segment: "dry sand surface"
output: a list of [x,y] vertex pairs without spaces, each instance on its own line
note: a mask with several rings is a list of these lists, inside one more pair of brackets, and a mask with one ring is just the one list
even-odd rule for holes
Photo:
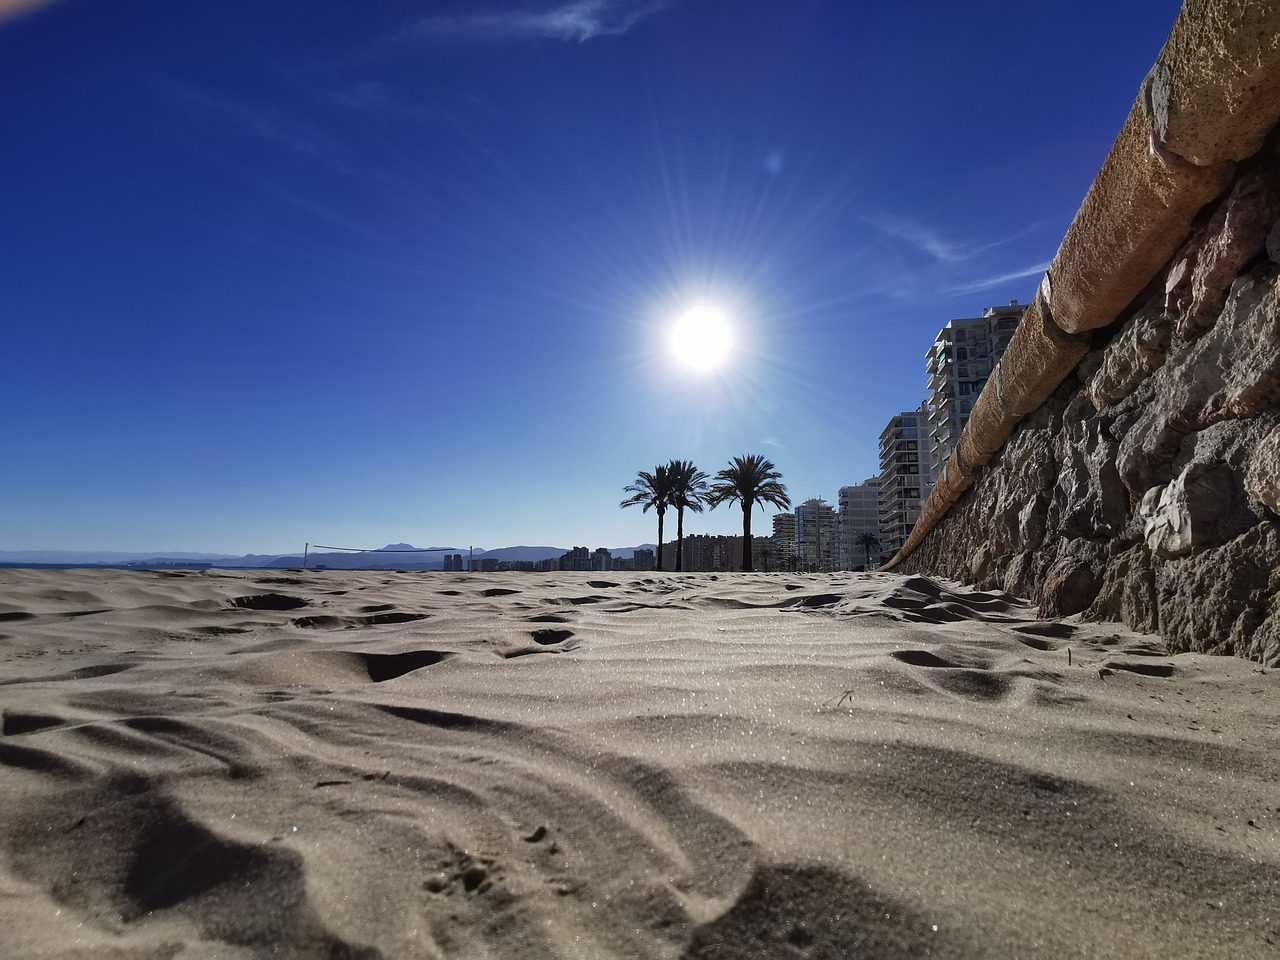
[[152,572],[0,570],[0,955],[7,957],[583,957],[1280,957],[1280,676],[1238,659],[1164,655],[1158,640],[1104,625],[1041,621],[1016,599],[898,575],[431,574],[319,571]]

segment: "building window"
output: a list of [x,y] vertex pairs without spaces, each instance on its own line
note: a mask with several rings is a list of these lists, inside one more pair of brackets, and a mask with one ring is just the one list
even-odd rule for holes
[[972,386],[970,383],[964,382],[958,385],[960,395],[966,396],[971,394]]
[[958,368],[958,376],[962,379],[967,379],[969,376],[969,368],[966,366],[962,366]]
[[968,360],[968,352],[966,348],[961,347],[956,349],[956,359],[963,362]]
[[909,439],[918,437],[917,429],[912,428],[902,430],[902,436]]

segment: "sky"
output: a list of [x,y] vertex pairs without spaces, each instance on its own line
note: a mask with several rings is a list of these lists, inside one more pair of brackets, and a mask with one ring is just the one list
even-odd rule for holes
[[[656,539],[656,515],[618,506],[636,472],[676,457],[713,474],[735,456],[760,452],[775,462],[794,502],[823,497],[878,473],[878,437],[889,417],[925,399],[924,354],[944,323],[1017,299],[1027,303],[1114,139],[1181,6],[1172,0],[864,3],[851,0],[185,0],[3,0],[0,25],[0,549],[291,553],[307,542],[341,546],[631,545]],[[670,324],[695,307],[724,317],[731,346],[719,366],[703,371],[669,349]],[[741,510],[733,505],[687,519],[686,533],[740,533]]]

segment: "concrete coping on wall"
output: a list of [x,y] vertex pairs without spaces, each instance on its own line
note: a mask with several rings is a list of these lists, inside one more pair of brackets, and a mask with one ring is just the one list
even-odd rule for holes
[[1183,244],[1200,209],[1223,193],[1238,162],[1257,153],[1280,115],[1280,4],[1264,0],[1186,0],[1112,147],[1003,356],[978,399],[953,455],[948,459],[906,543],[882,569],[889,571],[912,553],[974,481],[974,474],[1005,444],[1020,419],[1038,409],[1077,366],[1088,350],[1092,332],[1112,325]]

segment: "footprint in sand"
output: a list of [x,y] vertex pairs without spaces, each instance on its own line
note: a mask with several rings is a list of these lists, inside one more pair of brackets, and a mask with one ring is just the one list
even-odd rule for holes
[[551,645],[561,643],[568,640],[574,636],[574,632],[567,629],[542,629],[531,632],[532,639],[537,643],[543,645]]
[[904,650],[891,653],[893,658],[908,665],[937,671],[929,679],[934,686],[953,695],[976,701],[992,701],[1002,699],[1010,694],[1014,686],[1014,678],[1004,673],[991,671],[988,664],[981,660],[965,663],[945,658],[926,650]]
[[446,661],[457,654],[432,650],[414,650],[395,654],[360,654],[370,678],[374,682],[379,683],[398,678],[408,673]]
[[303,599],[276,593],[267,593],[233,598],[230,602],[231,606],[258,611],[284,611],[296,609],[307,606],[309,601]]
[[0,735],[7,736],[14,736],[29,733],[62,725],[67,722],[64,718],[54,715],[13,711],[5,711],[0,722]]
[[905,650],[892,652],[891,656],[895,659],[913,666],[928,668],[961,668],[962,665],[942,658],[930,652],[921,650]]
[[1046,622],[1029,623],[1013,627],[1013,631],[1035,637],[1046,637],[1054,639],[1066,639],[1077,633],[1077,628],[1070,624],[1050,621]]
[[505,660],[540,653],[560,653],[579,648],[581,644],[577,642],[569,643],[575,639],[575,632],[568,629],[546,628],[529,632],[536,646],[523,646],[509,647],[499,652]]
[[1168,664],[1108,660],[1102,666],[1109,669],[1129,672],[1144,676],[1160,678],[1171,678],[1175,673],[1175,666]]

